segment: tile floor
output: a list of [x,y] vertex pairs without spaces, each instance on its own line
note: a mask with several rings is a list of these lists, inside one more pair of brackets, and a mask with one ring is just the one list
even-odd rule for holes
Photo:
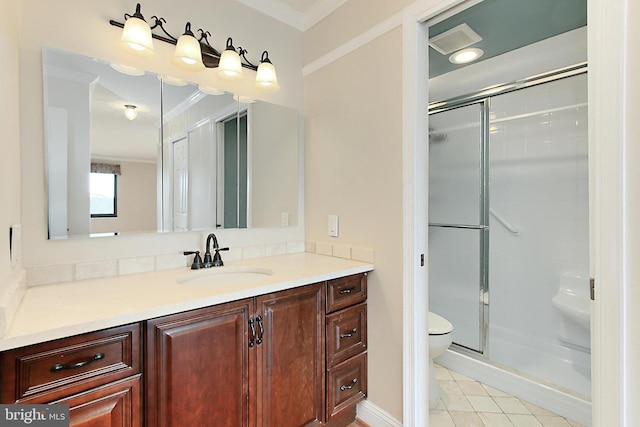
[[474,380],[442,366],[436,365],[436,377],[441,389],[441,397],[435,408],[430,410],[430,427],[584,427],[580,424],[562,417]]

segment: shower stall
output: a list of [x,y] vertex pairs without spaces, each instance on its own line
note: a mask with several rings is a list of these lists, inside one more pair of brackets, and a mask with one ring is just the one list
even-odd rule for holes
[[[587,89],[586,66],[580,65],[466,96],[430,105],[429,115],[429,309],[453,323],[453,350],[516,372],[541,383],[583,396],[590,396],[589,287],[589,226],[587,116]],[[583,317],[571,316],[577,306]]]

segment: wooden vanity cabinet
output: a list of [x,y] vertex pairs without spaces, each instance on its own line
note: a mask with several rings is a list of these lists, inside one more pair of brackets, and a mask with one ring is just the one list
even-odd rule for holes
[[322,284],[317,284],[149,320],[146,324],[146,423],[147,427],[164,426],[170,427],[196,426],[237,427],[243,426],[276,427],[290,427],[322,425],[324,410],[324,301]]
[[5,351],[0,354],[0,384],[1,402],[5,404],[19,403],[38,404],[62,403],[70,405],[70,425],[76,427],[104,426],[117,427],[142,427],[141,340],[141,325],[136,323]]

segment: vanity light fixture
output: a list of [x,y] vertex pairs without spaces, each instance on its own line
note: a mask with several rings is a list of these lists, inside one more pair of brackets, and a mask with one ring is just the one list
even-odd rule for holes
[[120,41],[120,45],[126,49],[132,50],[140,54],[149,55],[153,55],[153,46],[151,29],[140,12],[140,4],[137,4],[135,13],[133,15],[125,14],[125,23],[123,26],[123,30]]
[[272,92],[279,90],[275,68],[269,59],[267,51],[264,51],[262,56],[260,65],[258,66],[256,78],[255,83],[256,88],[261,89],[265,91]]
[[205,67],[202,61],[202,54],[200,44],[191,30],[191,24],[187,21],[184,34],[178,38],[173,60],[172,59],[173,64],[188,71],[202,71]]
[[[266,92],[273,92],[279,89],[275,68],[269,59],[268,52],[264,50],[259,66],[254,65],[246,57],[247,51],[241,47],[234,48],[231,37],[227,38],[226,49],[221,53],[211,46],[208,40],[209,32],[198,28],[199,36],[195,36],[191,29],[191,23],[187,22],[184,34],[178,39],[171,35],[164,27],[166,19],[152,16],[150,21],[151,25],[147,24],[140,11],[141,7],[138,2],[134,15],[124,13],[125,23],[109,20],[110,25],[122,28],[121,44],[132,52],[149,54],[153,52],[152,38],[177,46],[172,63],[181,68],[192,71],[198,71],[208,68],[217,68],[216,76],[221,79],[235,81],[243,78],[243,68],[250,69],[256,72],[255,87]],[[159,27],[164,34],[157,34],[152,31]]]
[[[218,68],[216,75],[223,80],[240,80],[243,78],[242,71],[242,64],[240,56],[232,44],[232,38],[228,37],[226,44],[226,48],[220,57]],[[240,47],[240,52],[244,51]]]
[[125,117],[129,120],[134,120],[137,116],[136,105],[127,104],[123,107],[125,107],[124,113]]

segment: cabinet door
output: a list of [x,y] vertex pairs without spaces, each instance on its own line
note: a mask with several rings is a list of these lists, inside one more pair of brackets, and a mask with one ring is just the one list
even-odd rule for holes
[[95,389],[53,402],[53,403],[70,405],[70,427],[142,427],[141,390],[141,375],[130,378],[105,385]]
[[147,347],[145,372],[146,382],[147,426],[179,427],[190,426],[242,427],[249,426],[249,350],[248,323],[250,308],[253,308],[253,298],[168,316],[148,321],[146,329]]
[[263,335],[262,343],[256,346],[257,352],[257,427],[293,427],[321,425],[323,417],[324,389],[324,321],[323,317],[324,303],[321,284],[317,284],[263,296],[257,298],[257,315],[262,317]]

